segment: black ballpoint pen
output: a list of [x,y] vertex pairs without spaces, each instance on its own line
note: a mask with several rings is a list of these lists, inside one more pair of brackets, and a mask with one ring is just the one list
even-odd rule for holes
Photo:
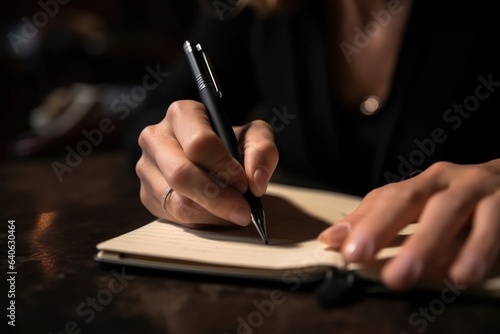
[[[215,75],[209,61],[200,44],[193,47],[189,41],[186,41],[183,47],[193,74],[201,99],[207,111],[213,129],[220,138],[231,155],[243,166],[243,158],[238,148],[238,143],[234,132],[231,126],[223,105],[221,98],[222,94],[216,80]],[[268,245],[265,216],[260,198],[257,197],[248,189],[243,195],[250,205],[251,211],[251,219],[264,243]]]

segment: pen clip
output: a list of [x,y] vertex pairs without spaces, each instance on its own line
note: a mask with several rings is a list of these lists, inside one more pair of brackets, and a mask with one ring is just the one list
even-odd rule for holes
[[201,52],[205,65],[206,68],[211,79],[213,85],[216,91],[216,93],[219,97],[220,98],[222,97],[222,93],[219,87],[218,82],[214,74],[211,64],[203,50],[200,44],[197,44],[196,47],[197,51]]

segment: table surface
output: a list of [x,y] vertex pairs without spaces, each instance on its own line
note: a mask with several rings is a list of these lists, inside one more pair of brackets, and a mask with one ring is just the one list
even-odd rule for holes
[[[0,238],[3,253],[0,267],[4,276],[10,277],[7,259],[8,220],[15,220],[15,286],[2,284],[3,305],[2,326],[15,333],[310,333],[500,333],[500,307],[499,302],[467,298],[460,294],[451,302],[440,294],[409,293],[398,295],[368,295],[343,305],[324,308],[310,287],[294,291],[284,286],[193,276],[164,272],[105,266],[94,261],[95,245],[99,242],[131,230],[151,221],[154,217],[143,207],[139,199],[139,184],[130,163],[121,151],[105,152],[94,152],[62,175],[62,180],[58,180],[54,169],[54,162],[66,164],[65,157],[48,158],[4,164],[0,169],[0,196],[2,223]],[[6,308],[11,299],[15,301],[15,328],[7,325]],[[15,297],[4,299],[9,289],[15,289]]]

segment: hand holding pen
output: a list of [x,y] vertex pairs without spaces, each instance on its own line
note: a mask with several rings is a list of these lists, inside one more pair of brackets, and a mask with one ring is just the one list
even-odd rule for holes
[[[250,192],[258,198],[264,194],[270,178],[276,167],[278,160],[278,152],[275,145],[271,126],[263,121],[254,121],[240,127],[232,127],[239,145],[242,149],[242,163],[230,153],[221,139],[212,126],[210,118],[204,105],[198,101],[184,100],[175,102],[168,108],[165,118],[157,124],[147,127],[141,132],[139,143],[142,149],[142,155],[137,164],[136,170],[141,182],[141,201],[152,214],[158,217],[182,224],[188,227],[199,227],[205,225],[230,225],[234,224],[245,226],[251,223],[251,207],[247,198],[243,194]],[[183,75],[194,76],[189,71]],[[176,80],[172,75],[168,80]]]
[[[215,132],[219,137],[233,158],[237,160],[240,165],[244,165],[243,155],[240,152],[235,134],[230,124],[222,99],[222,92],[216,78],[215,73],[201,45],[192,46],[187,40],[184,44],[184,50],[200,95],[200,97],[208,113],[211,125]],[[258,232],[264,243],[268,245],[265,214],[260,198],[255,195],[249,188],[243,194],[250,206],[251,212],[251,220]]]

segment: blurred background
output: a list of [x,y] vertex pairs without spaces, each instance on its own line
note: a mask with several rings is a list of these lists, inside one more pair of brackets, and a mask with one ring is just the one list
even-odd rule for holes
[[[135,110],[152,86],[163,79],[162,74],[177,55],[191,27],[199,3],[195,0],[105,0],[49,0],[27,1],[4,1],[0,16],[0,28],[3,38],[0,54],[0,74],[4,81],[0,97],[3,102],[0,114],[0,163],[16,160],[67,154],[67,146],[85,153],[90,149],[82,141],[93,142],[91,150],[104,150],[120,146],[120,124],[128,111]],[[101,125],[103,118],[110,118],[110,122]],[[98,131],[105,135],[101,139]]]

